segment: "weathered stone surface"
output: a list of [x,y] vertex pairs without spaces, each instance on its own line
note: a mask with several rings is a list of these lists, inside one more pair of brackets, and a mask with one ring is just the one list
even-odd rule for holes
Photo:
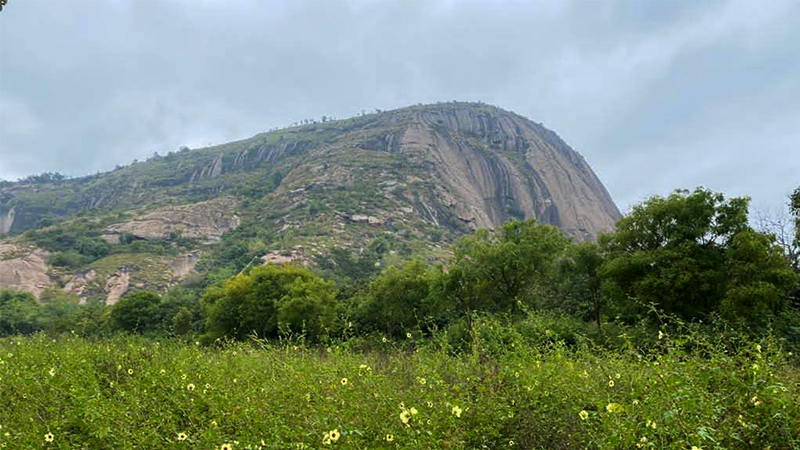
[[15,217],[15,208],[13,206],[6,210],[0,207],[0,235],[9,233],[14,223]]
[[193,272],[199,260],[199,257],[197,253],[190,253],[177,257],[171,264],[171,266],[174,276],[181,279]]
[[37,297],[47,288],[53,284],[48,274],[48,268],[46,263],[49,253],[35,247],[0,243],[0,287],[9,288],[31,292]]
[[65,290],[76,294],[82,296],[85,294],[89,283],[90,283],[96,278],[97,272],[93,269],[76,274],[70,281],[65,284],[64,288]]
[[350,220],[357,223],[367,223],[371,225],[380,225],[384,222],[382,220],[374,216],[371,216],[359,214],[349,215]]
[[[613,229],[614,224],[621,216],[605,188],[583,158],[551,131],[518,115],[497,109],[487,112],[474,108],[431,108],[410,111],[410,122],[400,136],[397,151],[420,163],[429,163],[431,177],[443,187],[440,203],[454,208],[457,216],[480,227],[497,226],[515,216],[532,217],[557,226],[578,239],[594,239],[601,231]],[[435,208],[424,204],[417,208],[421,213],[436,216]]]
[[160,239],[167,238],[174,232],[184,237],[203,240],[211,242],[218,241],[222,234],[239,226],[240,221],[238,216],[234,212],[238,201],[229,197],[223,197],[214,200],[179,206],[161,208],[150,213],[145,214],[130,221],[110,226],[107,231],[118,234],[126,233],[144,239]]
[[121,269],[108,278],[105,286],[106,298],[106,304],[111,305],[115,304],[128,290],[130,286],[130,275],[127,268],[121,268]]
[[291,263],[303,265],[308,265],[308,261],[301,249],[294,249],[287,253],[289,254],[284,254],[281,252],[276,251],[270,252],[263,256],[261,258],[264,265],[281,264],[289,264]]

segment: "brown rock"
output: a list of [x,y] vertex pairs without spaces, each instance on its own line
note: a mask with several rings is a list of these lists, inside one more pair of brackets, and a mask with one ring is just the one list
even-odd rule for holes
[[49,255],[46,251],[35,247],[12,244],[0,244],[0,287],[9,288],[31,292],[37,297],[47,288],[53,284],[49,276],[46,261]]
[[130,221],[110,226],[108,231],[119,234],[124,233],[130,234],[143,239],[162,239],[167,238],[173,233],[178,233],[184,237],[199,239],[210,242],[217,242],[223,233],[239,226],[239,218],[234,212],[238,202],[228,196],[212,200],[186,205],[165,207],[136,218]]

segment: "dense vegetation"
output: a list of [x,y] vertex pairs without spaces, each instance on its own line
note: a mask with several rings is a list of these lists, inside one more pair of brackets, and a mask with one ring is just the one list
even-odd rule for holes
[[475,318],[470,329],[475,338],[468,353],[454,357],[445,336],[423,342],[415,337],[374,341],[372,350],[353,348],[354,341],[330,342],[318,350],[294,341],[225,344],[213,349],[177,341],[117,336],[99,342],[67,335],[54,339],[43,336],[0,339],[0,394],[8,407],[0,408],[0,446],[7,448],[404,448],[671,448],[761,448],[786,449],[800,446],[799,374],[775,340],[709,339],[690,329],[653,335],[654,344],[645,348],[628,345],[618,352],[599,349],[584,340],[568,347],[549,330],[550,321],[533,314],[513,328],[492,317]]
[[[0,340],[0,395],[15,407],[0,410],[0,447],[113,448],[234,445],[238,448],[316,448],[323,444],[348,448],[739,448],[797,448],[800,444],[799,375],[796,352],[800,349],[800,311],[796,254],[800,239],[797,230],[789,247],[777,246],[774,236],[754,230],[748,223],[748,201],[699,189],[653,198],[637,206],[597,243],[573,243],[555,228],[532,221],[513,221],[493,231],[480,230],[457,241],[446,265],[398,256],[395,264],[379,264],[397,243],[378,238],[360,255],[337,249],[313,269],[288,265],[250,267],[212,285],[176,288],[164,295],[136,290],[110,307],[50,290],[38,301],[26,293],[0,290],[0,334],[19,335],[42,331],[62,337],[10,337]],[[54,228],[35,237],[90,258],[94,247]],[[790,199],[796,224],[800,226],[800,188]],[[117,336],[118,331],[150,337]]]

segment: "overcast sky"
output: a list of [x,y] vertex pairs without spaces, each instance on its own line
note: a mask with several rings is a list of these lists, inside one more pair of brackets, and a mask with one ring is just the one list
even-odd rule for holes
[[511,110],[553,129],[588,160],[623,211],[648,196],[701,185],[732,195],[750,195],[757,208],[779,207],[800,183],[800,1],[755,0],[743,2],[685,1],[586,1],[580,2],[389,0],[336,1],[176,0],[10,0],[0,15],[0,178],[11,179],[47,170],[77,176],[102,171],[184,145],[195,147],[242,138],[302,119],[331,115],[344,119],[364,109],[390,109],[417,103],[454,100],[483,101]]

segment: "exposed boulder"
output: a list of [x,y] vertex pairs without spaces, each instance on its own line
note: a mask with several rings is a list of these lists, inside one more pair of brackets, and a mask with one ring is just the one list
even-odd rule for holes
[[308,261],[305,257],[301,249],[292,249],[291,251],[287,252],[272,251],[261,257],[264,265],[279,264],[290,264],[294,263],[302,265],[307,265]]
[[0,207],[0,235],[9,233],[12,228],[15,218],[15,207],[13,206],[6,210]]
[[164,207],[136,218],[130,221],[113,225],[108,228],[109,232],[119,234],[129,234],[142,239],[164,239],[176,234],[186,238],[197,239],[207,242],[215,242],[219,240],[222,234],[239,226],[240,222],[239,217],[234,213],[238,202],[234,199],[227,196],[213,200],[185,205]]
[[128,291],[130,284],[130,275],[127,268],[121,268],[121,269],[108,278],[105,286],[106,300],[106,304],[111,305],[115,304]]
[[64,289],[80,296],[84,296],[87,292],[87,286],[97,277],[97,273],[94,269],[90,269],[86,271],[75,274],[70,281],[65,284]]
[[181,279],[193,272],[199,260],[199,257],[197,253],[192,252],[178,257],[170,264],[172,270],[175,277]]
[[31,292],[38,297],[42,292],[53,284],[48,274],[48,268],[46,262],[50,253],[36,247],[13,244],[0,244],[0,287],[9,288]]

